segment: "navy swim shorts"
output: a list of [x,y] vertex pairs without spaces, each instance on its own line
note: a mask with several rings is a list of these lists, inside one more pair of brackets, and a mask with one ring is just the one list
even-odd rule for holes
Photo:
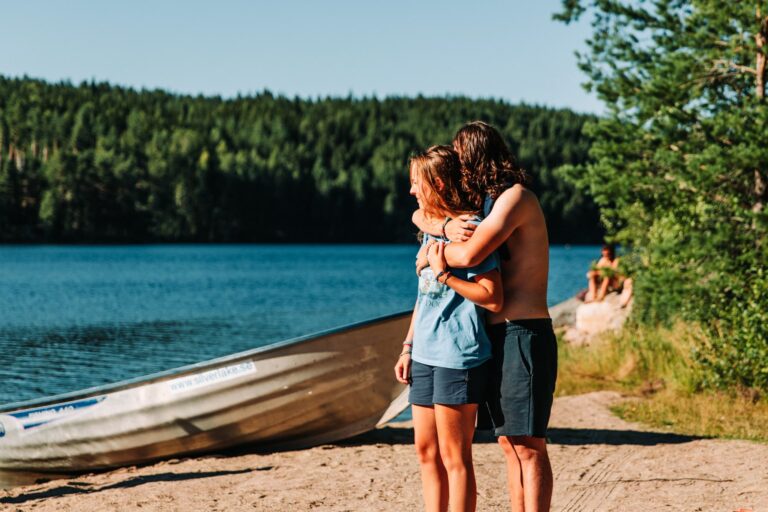
[[522,436],[545,437],[550,416],[557,375],[557,342],[550,319],[529,319],[489,325],[487,330],[493,349],[493,364],[486,399],[479,409],[478,428],[492,428],[497,436]]
[[436,404],[446,405],[479,404],[485,400],[488,379],[491,368],[490,361],[470,369],[454,369],[427,365],[412,360],[411,375],[411,386],[409,394],[409,402],[414,405],[429,406]]

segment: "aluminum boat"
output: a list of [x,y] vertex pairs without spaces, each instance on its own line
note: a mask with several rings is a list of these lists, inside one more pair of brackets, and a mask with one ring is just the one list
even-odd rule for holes
[[164,458],[218,450],[242,444],[251,444],[271,449],[294,449],[341,440],[370,430],[395,418],[407,405],[406,387],[395,381],[393,368],[407,330],[410,313],[400,313],[140,378],[43,399],[0,406],[0,469],[51,472],[83,471],[144,463]]

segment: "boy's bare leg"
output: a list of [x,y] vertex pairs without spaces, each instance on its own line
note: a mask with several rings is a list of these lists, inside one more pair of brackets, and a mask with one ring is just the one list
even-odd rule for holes
[[449,489],[449,500],[451,512],[474,512],[476,508],[477,490],[472,458],[472,442],[478,405],[474,404],[456,405],[441,405],[435,404],[435,418],[437,427],[440,455],[448,475]]
[[547,451],[545,438],[525,436],[507,436],[508,442],[516,453],[520,463],[525,512],[534,512],[549,511],[550,507],[553,485],[553,475]]
[[607,294],[611,279],[607,278],[603,278],[600,283],[600,289],[598,292],[596,299],[598,302],[603,300]]
[[426,512],[446,512],[448,508],[448,477],[440,455],[434,409],[433,407],[413,405],[412,412],[414,427],[416,451],[420,466],[425,508]]
[[633,291],[633,282],[631,278],[626,278],[623,282],[621,295],[620,296],[620,306],[623,308],[627,306],[632,299]]
[[588,285],[588,289],[587,293],[585,297],[585,302],[590,302],[594,301],[597,295],[598,283],[598,273],[595,271],[590,271],[587,273]]
[[523,484],[521,466],[520,460],[512,444],[507,436],[499,436],[498,441],[504,453],[507,467],[507,478],[511,507],[512,512],[525,512]]

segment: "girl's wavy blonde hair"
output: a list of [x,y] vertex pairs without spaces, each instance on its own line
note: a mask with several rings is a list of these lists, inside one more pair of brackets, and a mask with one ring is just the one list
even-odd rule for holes
[[426,216],[436,218],[466,214],[477,214],[481,208],[481,203],[470,201],[470,195],[462,186],[461,166],[458,155],[451,146],[441,145],[432,146],[424,151],[413,156],[410,160],[410,173],[419,177],[423,185],[422,189],[423,211]]

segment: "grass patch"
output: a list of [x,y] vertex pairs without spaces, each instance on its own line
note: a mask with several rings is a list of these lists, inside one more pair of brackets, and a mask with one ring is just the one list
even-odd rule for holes
[[701,380],[690,356],[693,348],[702,335],[696,328],[685,324],[679,324],[670,329],[629,326],[619,334],[607,334],[586,346],[573,346],[561,341],[559,345],[559,369],[556,396],[570,395],[602,390],[615,390],[631,396],[630,400],[614,408],[614,412],[625,420],[647,424],[663,430],[696,436],[749,439],[768,443],[768,400],[751,390],[733,390],[729,392],[699,390]]
[[611,408],[617,415],[625,420],[647,424],[670,432],[698,436],[737,439],[745,439],[768,443],[768,403],[761,401],[755,403],[749,398],[727,393],[705,392],[682,395],[671,390],[665,390],[651,397],[636,401],[630,401]]

